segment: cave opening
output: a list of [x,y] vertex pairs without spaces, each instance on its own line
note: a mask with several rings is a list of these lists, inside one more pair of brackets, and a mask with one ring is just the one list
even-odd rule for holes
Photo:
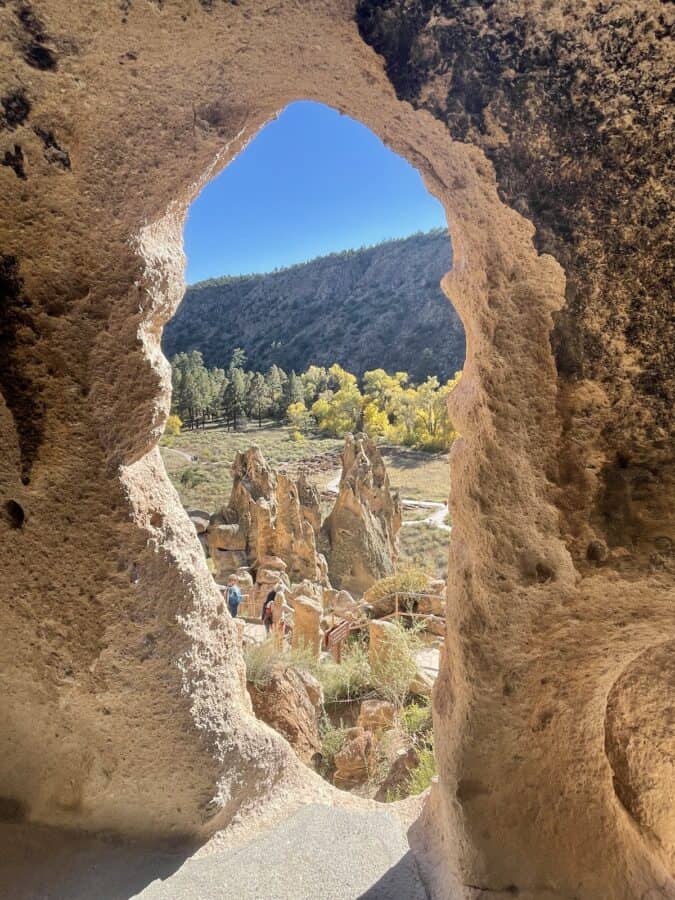
[[[665,35],[658,3],[628,16],[612,7],[494,4],[484,15],[466,3],[449,18],[433,4],[365,3],[350,3],[112,3],[99,16],[83,5],[43,0],[38,4],[0,4],[5,39],[3,149],[23,166],[3,165],[3,256],[17,276],[3,306],[2,499],[22,506],[0,516],[3,542],[1,813],[12,836],[2,847],[3,878],[15,897],[28,879],[38,895],[61,894],[70,874],[86,874],[89,895],[129,892],[130,865],[139,887],[165,874],[162,861],[139,868],[115,854],[109,865],[89,865],[65,829],[148,838],[210,842],[227,893],[272,895],[286,875],[305,886],[343,884],[345,857],[356,877],[352,896],[365,896],[391,865],[404,874],[410,848],[434,898],[516,888],[521,896],[636,897],[667,893],[672,865],[672,782],[666,728],[672,609],[664,403],[667,374],[663,253]],[[467,362],[449,404],[460,439],[454,442],[446,652],[432,696],[438,779],[422,802],[377,809],[381,830],[351,795],[339,794],[301,763],[286,741],[251,714],[240,639],[157,448],[169,410],[170,370],[160,349],[161,330],[182,297],[184,215],[199,188],[238,154],[269,118],[298,96],[326,102],[367,125],[419,171],[446,209],[453,241],[453,270],[443,281],[467,328]],[[234,872],[230,863],[245,821],[265,858],[252,874]],[[607,518],[620,500],[629,501],[641,548],[637,554],[626,528],[607,541]],[[37,42],[50,47],[59,66],[45,73],[21,50]],[[395,831],[398,812],[424,807],[409,835]],[[604,509],[608,475],[618,468],[626,475]],[[180,868],[193,889],[203,858]],[[66,167],[43,138],[48,133],[69,158]],[[21,116],[12,114],[17,90],[26,98]],[[40,420],[27,435],[26,408]],[[335,854],[336,834],[354,839]],[[276,833],[281,862],[269,864]],[[311,809],[322,804],[322,828]],[[182,894],[170,880],[163,893]]]
[[451,524],[448,506],[450,449],[458,436],[448,413],[448,397],[459,380],[465,352],[464,327],[440,284],[453,265],[444,209],[427,190],[418,172],[363,125],[323,104],[300,100],[280,111],[202,191],[189,208],[184,235],[188,285],[183,300],[163,331],[162,348],[172,370],[172,405],[160,446],[165,467],[196,530],[211,574],[226,600],[233,580],[243,599],[237,610],[250,694],[256,714],[288,739],[300,757],[338,787],[381,800],[398,799],[426,788],[434,772],[431,693],[444,643],[448,546]]

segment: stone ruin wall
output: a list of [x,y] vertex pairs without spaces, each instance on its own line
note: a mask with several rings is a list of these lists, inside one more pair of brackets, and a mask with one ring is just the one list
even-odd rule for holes
[[182,222],[192,198],[280,108],[296,98],[321,100],[360,120],[415,166],[447,210],[456,266],[443,282],[465,325],[468,349],[465,373],[451,408],[462,438],[454,448],[448,649],[433,702],[440,779],[412,836],[435,897],[467,896],[471,886],[528,897],[668,897],[674,843],[666,708],[672,682],[673,586],[667,513],[674,497],[668,465],[669,379],[667,236],[667,7],[652,1],[617,4],[432,3],[426,0],[266,2],[211,0],[128,0],[86,8],[57,0],[0,3],[0,303],[0,489],[2,542],[0,790],[2,817],[139,834],[209,834],[243,809],[285,794],[317,796],[324,787],[296,762],[287,745],[251,716],[236,637],[205,566],[195,534],[164,472],[156,446],[168,409],[169,371],[159,349],[160,330],[182,297]]

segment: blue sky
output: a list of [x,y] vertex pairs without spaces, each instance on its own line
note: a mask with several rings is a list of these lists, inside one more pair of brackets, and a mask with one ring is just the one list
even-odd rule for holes
[[188,260],[186,276],[188,284],[219,275],[265,272],[326,254],[446,225],[443,209],[425,188],[417,171],[387,148],[371,131],[361,124],[321,104],[302,100],[289,105],[275,121],[270,122],[226,169],[206,186],[191,206],[185,230],[185,247]]

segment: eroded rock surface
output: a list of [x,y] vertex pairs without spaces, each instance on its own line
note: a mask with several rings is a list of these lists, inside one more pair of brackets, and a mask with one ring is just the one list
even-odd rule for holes
[[237,454],[233,464],[233,486],[228,506],[213,518],[205,534],[210,554],[214,559],[221,577],[240,566],[242,553],[250,566],[264,567],[265,557],[276,557],[282,561],[289,578],[294,581],[305,579],[318,582],[326,582],[326,561],[317,550],[314,524],[320,512],[320,502],[316,491],[303,479],[297,483],[287,475],[277,473],[268,466],[259,447],[252,447],[248,450]]
[[658,754],[638,752],[630,727],[654,736],[653,672],[622,682],[634,661],[648,658],[673,632],[671,236],[671,129],[667,105],[672,59],[672,7],[652,0],[618,4],[523,2],[480,4],[425,0],[199,3],[76,4],[57,0],[0,3],[0,448],[2,809],[36,822],[126,833],[202,836],[290,791],[320,790],[283,740],[255,721],[247,700],[240,649],[190,522],[168,481],[156,448],[168,411],[169,374],[158,336],[183,294],[182,229],[189,202],[278,110],[299,97],[320,100],[361,121],[416,167],[447,211],[454,251],[453,271],[442,282],[466,326],[468,361],[450,404],[461,439],[453,446],[447,638],[433,700],[439,776],[413,838],[430,892],[442,898],[516,891],[520,900],[662,897],[674,894],[665,825],[644,772],[667,774]]
[[321,751],[321,740],[319,734],[319,717],[322,707],[323,699],[320,685],[313,677],[290,666],[280,667],[273,672],[268,683],[262,686],[248,684],[248,689],[256,716],[282,734],[289,742],[299,757],[306,763],[310,763],[315,755]]
[[397,536],[401,526],[401,510],[398,496],[391,488],[385,466],[374,442],[364,434],[346,436],[342,456],[342,473],[335,505],[322,525],[327,547],[329,571],[332,582],[350,592],[361,594],[378,579],[392,573],[398,549]]

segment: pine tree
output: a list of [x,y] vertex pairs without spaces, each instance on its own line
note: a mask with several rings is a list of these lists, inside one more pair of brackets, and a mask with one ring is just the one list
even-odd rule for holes
[[290,405],[304,401],[304,390],[301,378],[292,371],[284,387],[283,393],[284,401],[284,415]]
[[270,400],[270,393],[264,376],[260,372],[255,372],[252,377],[248,393],[250,413],[258,418],[259,429],[262,425],[262,419],[264,414],[269,410]]
[[241,348],[238,347],[233,350],[229,365],[230,370],[237,368],[243,370],[245,366],[247,357],[245,351]]
[[225,407],[225,412],[229,427],[230,425],[235,431],[238,427],[241,415],[244,413],[246,401],[246,380],[243,371],[237,367],[230,370],[228,383],[224,393]]
[[283,402],[284,396],[284,387],[288,380],[286,373],[278,366],[272,364],[265,377],[270,397],[270,411],[272,416],[277,419],[282,419],[285,410]]

